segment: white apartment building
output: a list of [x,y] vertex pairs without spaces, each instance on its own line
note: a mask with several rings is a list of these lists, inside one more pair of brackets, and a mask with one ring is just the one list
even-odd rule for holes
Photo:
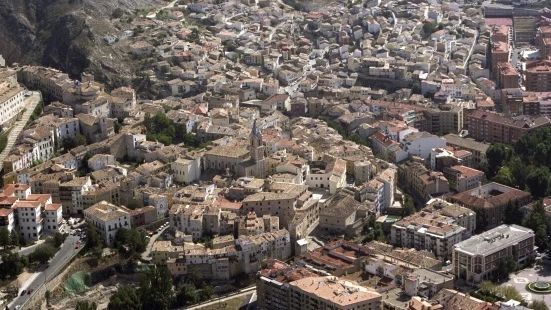
[[201,157],[193,158],[188,158],[178,157],[175,161],[171,162],[171,169],[173,172],[173,180],[179,183],[188,185],[195,181],[199,180],[201,176]]
[[340,188],[346,186],[346,162],[339,158],[335,158],[331,156],[326,155],[323,160],[326,164],[325,169],[317,169],[311,168],[309,173],[306,177],[306,183],[309,188],[314,188],[329,189],[329,193],[333,194]]
[[393,224],[391,228],[391,243],[397,247],[414,248],[418,250],[424,250],[432,252],[440,259],[444,261],[451,258],[454,245],[462,241],[467,228],[453,224],[449,224],[450,220],[448,217],[436,214],[426,213],[421,211],[405,218]]
[[64,118],[60,119],[53,125],[55,129],[55,136],[59,146],[61,142],[64,138],[76,137],[80,132],[80,121],[76,118]]
[[43,126],[32,128],[24,131],[24,137],[23,142],[32,146],[33,160],[46,160],[50,158],[54,153],[55,141],[55,137],[54,130],[51,128]]
[[62,209],[62,204],[47,204],[44,209],[44,217],[43,230],[51,232],[59,232],[63,226]]
[[491,278],[497,270],[501,259],[509,256],[513,258],[515,262],[521,263],[529,257],[534,255],[534,243],[535,235],[533,230],[517,225],[502,225],[475,236],[455,245],[453,251],[453,272],[458,279],[462,279],[470,283],[478,283]]
[[114,238],[119,228],[130,229],[131,227],[131,215],[126,208],[119,207],[104,201],[103,201],[84,210],[84,216],[86,221],[92,223],[98,230],[103,239],[105,245],[109,246],[113,245]]
[[44,216],[43,211],[46,206],[52,204],[52,199],[50,194],[31,194],[26,197],[26,200],[19,200],[13,204],[13,208],[17,210],[18,225],[20,236],[23,239],[28,242],[32,241],[36,241],[40,239],[43,232]]
[[402,141],[404,150],[411,155],[420,157],[426,160],[430,157],[432,149],[437,148],[444,148],[446,145],[446,140],[440,137],[431,134],[427,132],[415,132],[405,136]]
[[18,83],[16,73],[14,70],[3,68],[5,69],[0,69],[0,127],[5,128],[7,127],[16,120],[18,115],[22,112],[25,107],[25,91]]
[[16,227],[15,218],[15,214],[14,209],[10,208],[0,208],[0,227],[5,228],[11,233],[15,228]]

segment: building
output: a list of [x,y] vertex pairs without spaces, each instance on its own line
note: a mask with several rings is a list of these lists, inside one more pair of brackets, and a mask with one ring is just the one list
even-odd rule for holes
[[426,160],[429,159],[432,149],[437,148],[442,148],[446,146],[446,141],[445,139],[427,132],[414,132],[405,136],[402,141],[404,151],[405,151],[411,155],[420,157]]
[[446,167],[443,169],[444,175],[448,181],[450,190],[458,192],[462,192],[473,189],[481,185],[484,177],[484,172],[471,168],[461,165],[454,165],[456,166]]
[[305,179],[309,188],[315,188],[328,189],[330,194],[336,193],[338,189],[344,187],[346,184],[346,171],[347,173],[346,163],[343,159],[335,157],[331,155],[325,154],[322,160],[315,165],[311,166],[310,172]]
[[294,261],[303,266],[310,266],[309,269],[317,268],[316,272],[323,271],[334,276],[342,276],[360,271],[363,267],[364,261],[374,252],[367,248],[347,240],[341,239],[326,243],[325,245],[309,252],[303,253],[295,257]]
[[533,230],[517,225],[502,225],[478,235],[472,237],[455,245],[453,251],[453,272],[458,279],[464,280],[470,283],[478,283],[482,281],[492,279],[496,274],[500,259],[509,256],[513,258],[516,263],[522,263],[529,257],[534,256],[534,240],[535,236]]
[[201,157],[178,157],[176,160],[170,163],[171,170],[173,171],[173,180],[179,183],[187,185],[199,180],[201,176],[202,166],[202,161]]
[[426,206],[422,210],[423,212],[437,214],[441,215],[446,216],[450,219],[449,223],[452,223],[466,228],[465,236],[468,238],[475,233],[476,227],[476,213],[470,209],[438,198],[434,198],[427,202]]
[[342,191],[335,194],[325,202],[323,207],[320,207],[319,216],[319,228],[323,229],[330,232],[346,232],[353,233],[363,226],[363,222],[367,215],[367,212],[357,200],[343,191]]
[[292,310],[313,309],[333,309],[337,310],[356,309],[377,310],[381,308],[382,298],[380,294],[375,291],[359,285],[355,282],[340,279],[332,276],[326,277],[311,277],[295,280],[289,283],[288,289],[289,289],[290,300],[288,309]]
[[404,183],[405,186],[410,186],[414,194],[425,201],[431,200],[432,195],[447,193],[449,192],[449,183],[442,172],[432,171],[428,170],[423,163],[412,161],[408,161],[398,166],[398,172],[399,180]]
[[436,108],[428,108],[423,111],[423,115],[426,120],[424,129],[428,132],[440,135],[450,133],[458,133],[463,129],[464,123],[464,109],[461,105],[443,104]]
[[256,278],[257,302],[260,309],[269,310],[285,310],[290,309],[288,284],[292,281],[304,278],[312,277],[316,277],[317,275],[305,269],[305,268],[294,265],[290,265],[274,259],[265,259],[262,263],[262,268],[257,274]]
[[442,137],[446,140],[447,147],[448,146],[468,151],[472,153],[472,165],[477,166],[482,164],[487,163],[486,152],[490,145],[489,143],[484,143],[473,140],[475,139],[461,137],[455,134],[449,134]]
[[494,182],[487,183],[489,184],[482,185],[474,189],[459,193],[452,196],[452,201],[456,202],[473,210],[482,212],[485,223],[477,223],[477,227],[482,229],[495,227],[501,224],[504,209],[507,203],[513,203],[517,202],[521,205],[527,204],[531,199],[530,193],[513,188]]
[[512,64],[508,62],[502,62],[497,65],[497,72],[498,72],[496,77],[499,88],[503,88],[507,89],[511,88],[515,88],[519,86],[519,82],[520,76],[519,74]]
[[0,68],[0,128],[4,129],[10,126],[18,117],[25,107],[25,90],[21,87],[17,81],[16,71],[6,68]]
[[510,53],[509,46],[507,42],[492,42],[490,51],[491,63],[491,68],[493,76],[498,76],[498,64],[503,63],[509,62]]
[[551,120],[547,117],[543,116],[535,117],[524,116],[514,117],[510,117],[502,116],[498,114],[479,110],[475,110],[467,116],[467,120],[469,136],[477,140],[492,143],[497,143],[514,144],[522,136],[538,128],[542,128],[551,124]]
[[527,91],[543,92],[547,92],[551,91],[551,60],[544,60],[540,61],[528,62],[526,65],[526,69],[524,73],[525,79],[525,86]]
[[84,211],[84,216],[85,220],[93,225],[99,232],[106,246],[112,246],[117,231],[120,228],[131,229],[131,215],[128,209],[116,206],[104,201],[90,207]]
[[436,256],[444,261],[451,258],[453,247],[456,243],[461,242],[466,232],[466,228],[455,224],[450,224],[450,218],[441,214],[431,213],[427,213],[420,211],[393,224],[391,228],[391,242],[394,246],[409,248],[414,248],[418,250],[425,250],[433,252]]
[[537,44],[539,48],[540,56],[542,59],[548,59],[549,56],[551,56],[551,26],[542,26],[538,28],[536,36],[536,44]]

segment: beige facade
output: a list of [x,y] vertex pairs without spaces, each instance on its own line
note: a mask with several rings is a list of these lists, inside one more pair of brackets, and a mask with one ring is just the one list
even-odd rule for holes
[[355,282],[339,279],[335,277],[311,277],[297,280],[289,283],[290,296],[289,309],[292,310],[317,309],[324,309],[347,310],[352,309],[379,310],[381,306],[382,298],[380,294],[373,290],[371,290],[359,285]]
[[507,257],[512,257],[516,263],[522,263],[529,257],[534,255],[534,240],[535,236],[533,230],[517,225],[502,225],[459,243],[454,246],[452,263],[453,263],[453,272],[458,279],[464,280],[470,283],[478,283],[482,281],[491,279],[497,270],[501,259]]

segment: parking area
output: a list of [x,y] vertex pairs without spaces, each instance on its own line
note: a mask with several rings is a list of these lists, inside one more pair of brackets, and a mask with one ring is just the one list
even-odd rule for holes
[[515,287],[521,294],[528,303],[535,299],[539,300],[543,300],[551,304],[551,295],[545,295],[533,294],[526,290],[526,285],[531,282],[540,281],[546,281],[551,282],[551,262],[546,254],[533,268],[527,268],[520,271],[516,273],[510,275],[510,279],[503,285],[509,285]]

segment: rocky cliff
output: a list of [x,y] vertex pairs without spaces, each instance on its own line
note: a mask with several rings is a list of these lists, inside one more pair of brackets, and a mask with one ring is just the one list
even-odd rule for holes
[[0,0],[0,52],[9,63],[32,64],[54,67],[65,71],[72,75],[77,76],[86,69],[97,75],[99,79],[115,86],[120,82],[116,79],[132,76],[123,59],[125,55],[121,55],[102,40],[105,35],[119,32],[111,18],[112,13],[117,7],[127,12],[158,6],[166,1],[160,0]]

